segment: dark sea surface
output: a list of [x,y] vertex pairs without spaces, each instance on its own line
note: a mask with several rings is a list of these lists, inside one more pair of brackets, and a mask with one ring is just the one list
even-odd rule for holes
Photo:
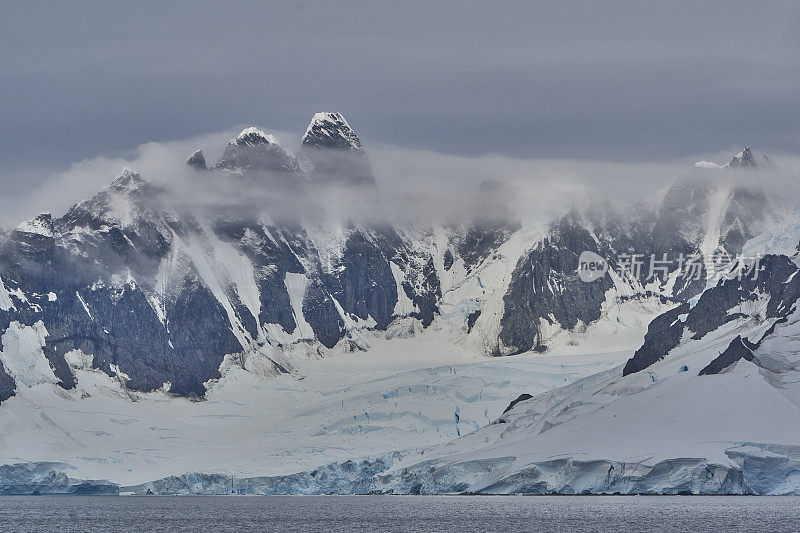
[[12,496],[0,498],[0,530],[5,531],[92,531],[143,531],[152,532],[209,531],[273,531],[368,532],[389,531],[410,532],[479,531],[483,533],[498,531],[580,531],[593,532],[616,531],[742,531],[754,532],[800,531],[800,497],[613,497],[578,496],[520,497],[418,496],[284,496],[272,497],[242,496],[134,497]]

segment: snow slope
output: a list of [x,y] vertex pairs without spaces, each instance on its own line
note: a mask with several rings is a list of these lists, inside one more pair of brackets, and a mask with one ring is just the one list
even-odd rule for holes
[[[611,369],[519,403],[487,427],[426,453],[424,460],[409,456],[381,475],[373,488],[384,492],[575,493],[714,493],[800,494],[800,316],[796,286],[800,217],[799,213],[780,228],[752,240],[745,247],[746,254],[788,254],[793,266],[785,255],[766,256],[758,274],[759,284],[733,301],[721,296],[739,287],[753,286],[732,278],[685,303],[663,325],[684,324],[678,344],[664,353],[648,351],[647,346],[658,347],[667,334],[657,332],[637,353],[640,363]],[[742,341],[747,348],[742,359],[725,358]]]
[[[705,487],[706,475],[698,477],[693,470],[719,467],[723,478],[742,466],[742,459],[752,460],[762,454],[784,459],[784,468],[761,472],[760,476],[775,476],[768,493],[800,492],[800,477],[790,471],[797,466],[800,431],[798,406],[765,379],[755,365],[737,364],[732,371],[716,376],[697,376],[697,371],[727,345],[725,333],[721,340],[715,336],[702,349],[686,348],[647,372],[621,378],[620,367],[519,404],[499,422],[428,454],[423,464],[415,457],[384,477],[383,490],[406,492],[418,482],[424,492],[548,493],[588,491],[594,493],[629,492],[636,484],[616,478],[637,470],[648,472],[655,467],[686,461],[686,470],[676,466],[671,469],[675,477],[686,477],[680,484],[659,477],[635,487],[635,492],[747,492],[741,485]],[[427,474],[428,470],[451,472],[440,480]],[[457,470],[470,475],[454,475]],[[789,450],[780,455],[781,446]]]
[[222,378],[210,386],[206,401],[195,402],[158,392],[138,393],[124,389],[124,377],[114,378],[81,363],[77,354],[71,358],[79,382],[75,390],[66,391],[47,383],[22,388],[0,408],[0,465],[47,460],[71,464],[70,477],[104,479],[123,484],[134,484],[192,471],[243,476],[290,474],[332,462],[418,448],[449,441],[489,423],[522,391],[543,391],[619,364],[626,353],[590,354],[566,356],[521,356],[510,359],[489,359],[469,354],[430,335],[427,339],[370,338],[371,352],[344,353],[328,358],[295,356],[295,373],[266,378],[235,365],[226,366]]

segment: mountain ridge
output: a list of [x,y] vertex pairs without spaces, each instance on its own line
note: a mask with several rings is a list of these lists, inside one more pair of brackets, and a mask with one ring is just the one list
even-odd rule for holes
[[[176,394],[203,397],[207,380],[218,378],[221,362],[230,354],[267,353],[274,373],[291,372],[291,363],[279,354],[288,345],[312,341],[324,352],[343,342],[355,349],[367,349],[359,331],[384,331],[406,317],[426,328],[436,322],[467,348],[496,356],[549,349],[548,344],[608,318],[606,308],[627,304],[625,298],[638,297],[683,301],[701,290],[705,280],[681,286],[679,269],[673,267],[652,281],[611,274],[587,285],[576,276],[577,256],[586,249],[608,256],[613,271],[621,267],[613,255],[629,252],[657,255],[703,252],[707,255],[719,248],[735,254],[762,222],[746,214],[762,211],[767,199],[733,187],[720,207],[719,229],[705,225],[712,189],[677,183],[654,212],[628,221],[608,209],[584,214],[573,210],[526,243],[519,221],[498,214],[503,210],[502,188],[483,186],[478,194],[489,197],[473,222],[448,228],[407,228],[346,222],[337,227],[269,223],[248,215],[222,213],[206,218],[171,207],[163,190],[128,168],[113,183],[92,198],[74,205],[61,219],[39,217],[16,228],[0,250],[4,262],[2,298],[13,303],[0,312],[2,330],[15,323],[27,328],[42,322],[47,332],[41,350],[65,389],[75,385],[65,356],[75,349],[92,356],[94,366],[113,376],[124,374],[133,390],[166,389]],[[224,175],[290,174],[303,182],[300,164],[272,164],[291,156],[276,145],[274,138],[256,128],[247,128],[229,142],[215,169]],[[347,123],[338,113],[313,118],[309,132],[332,116],[336,125]],[[697,229],[680,227],[688,220],[699,220]],[[152,328],[158,335],[139,336],[142,327]],[[193,317],[204,317],[202,331],[197,330]],[[44,266],[42,273],[32,277],[34,263]],[[739,209],[744,197],[754,209]],[[331,150],[335,158],[342,154],[339,146]],[[314,157],[329,156],[327,147]],[[689,216],[674,216],[683,208]],[[53,293],[57,301],[40,296]],[[262,165],[260,157],[274,158]],[[152,355],[141,359],[142,349]]]

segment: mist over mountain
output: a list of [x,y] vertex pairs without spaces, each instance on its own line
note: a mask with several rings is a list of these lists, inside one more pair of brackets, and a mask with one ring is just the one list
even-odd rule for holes
[[[136,161],[152,173],[152,178],[127,167],[110,186],[70,208],[62,218],[44,214],[6,233],[2,240],[4,292],[15,297],[3,309],[5,327],[42,322],[48,332],[43,347],[62,387],[75,386],[66,355],[78,349],[93,356],[93,366],[113,375],[124,373],[134,389],[201,395],[228,354],[264,356],[277,373],[289,371],[286,347],[319,343],[318,350],[332,349],[342,341],[352,348],[368,349],[362,331],[427,328],[434,322],[479,352],[492,356],[548,350],[552,340],[586,328],[608,314],[608,290],[613,288],[617,306],[633,295],[666,303],[684,301],[702,291],[705,281],[685,282],[674,265],[648,280],[622,275],[586,285],[576,277],[577,255],[586,250],[602,254],[614,270],[622,253],[671,259],[697,253],[707,259],[719,251],[738,254],[745,242],[783,218],[795,192],[786,186],[776,195],[772,185],[790,173],[764,158],[760,166],[748,147],[725,164],[698,163],[663,188],[622,198],[613,191],[636,176],[612,176],[613,170],[663,172],[668,168],[627,167],[599,163],[571,176],[568,162],[533,163],[533,175],[520,175],[532,166],[490,158],[485,178],[436,173],[377,180],[361,140],[340,113],[317,113],[311,120],[296,156],[271,134],[250,126],[227,142],[215,163],[208,163],[203,150],[190,150],[178,157],[171,146],[146,146]],[[148,335],[146,346],[139,334],[143,324],[152,324],[161,336]],[[208,321],[202,330],[192,331],[197,315]],[[101,324],[95,316],[111,317]]]
[[[378,146],[373,152],[339,112],[317,112],[296,144],[256,126],[179,143],[149,143],[126,161],[101,159],[77,164],[31,197],[48,205],[91,187],[85,198],[55,213],[45,212],[0,232],[0,423],[10,430],[19,426],[13,406],[108,400],[124,412],[143,412],[145,421],[159,405],[178,418],[187,405],[220,406],[225,431],[243,435],[245,458],[267,446],[235,421],[235,411],[257,407],[259,400],[283,401],[278,388],[308,380],[318,384],[296,394],[312,395],[342,379],[335,395],[344,396],[315,410],[296,414],[312,426],[322,447],[336,442],[336,452],[295,451],[295,470],[286,470],[271,462],[248,490],[293,492],[307,469],[330,460],[337,477],[348,457],[395,452],[407,455],[372,457],[334,489],[344,492],[565,492],[586,474],[579,464],[560,484],[532,485],[514,480],[551,467],[541,457],[513,451],[526,459],[497,480],[505,459],[495,461],[498,426],[511,423],[508,433],[530,442],[570,417],[550,406],[575,400],[576,424],[588,416],[588,391],[609,391],[624,405],[710,335],[728,347],[716,357],[701,356],[677,372],[711,380],[745,361],[764,371],[770,387],[789,384],[793,360],[758,351],[790,336],[778,327],[792,322],[799,293],[795,286],[797,240],[793,229],[797,159],[783,154],[768,157],[748,147],[715,160],[617,164],[603,161],[515,160],[501,157],[465,158]],[[405,385],[399,368],[411,361],[435,369],[445,345],[459,356],[492,361],[482,379],[499,379],[474,389],[460,381],[438,393],[432,383]],[[610,478],[585,490],[649,492],[659,483],[674,491],[682,485],[659,474],[662,464],[634,464],[602,447],[581,452],[614,468],[637,468],[637,480]],[[497,378],[519,358],[538,369],[549,357],[594,353],[593,374],[575,359],[563,359],[573,370],[551,386],[566,386],[549,393],[531,382]],[[25,440],[9,440],[6,454],[29,461],[79,462],[86,476],[111,476],[75,457],[80,449],[43,427],[40,439],[50,451],[24,451]],[[174,492],[177,481],[155,478],[180,473],[160,463],[144,467],[137,453],[126,481],[140,483],[131,490]],[[434,459],[421,459],[411,444],[397,445],[404,427],[413,427],[430,447],[449,430],[466,446],[484,437],[485,447],[435,449]],[[386,373],[368,396],[347,397],[357,374],[340,378],[337,368],[356,357]],[[728,482],[739,467],[713,470],[716,481],[702,486],[695,471],[708,463],[688,462],[681,474],[690,477],[690,491],[779,491]],[[486,475],[458,479],[452,483],[426,478],[430,460],[445,469],[471,469],[479,457],[491,458]],[[586,252],[601,259],[608,271],[590,282],[581,278],[579,260]],[[425,416],[413,407],[429,394],[442,394],[449,415]],[[190,453],[180,468],[203,470],[215,459]],[[62,427],[69,434],[88,422],[81,415],[65,415]],[[185,438],[209,443],[202,429],[186,429]],[[197,491],[216,491],[218,480],[201,478]],[[755,280],[740,280],[734,275],[746,267],[758,274]],[[141,450],[152,445],[152,435],[141,427]],[[676,459],[668,449],[658,455],[664,462]],[[242,462],[224,460],[228,468],[243,469]]]

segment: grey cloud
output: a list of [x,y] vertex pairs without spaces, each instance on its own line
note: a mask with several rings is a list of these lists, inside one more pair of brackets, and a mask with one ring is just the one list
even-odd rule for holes
[[185,138],[238,124],[255,123],[299,134],[313,111],[342,110],[363,138],[413,149],[472,156],[495,153],[518,158],[543,157],[636,160],[672,158],[747,144],[795,152],[800,148],[800,67],[800,7],[796,3],[698,2],[409,2],[389,5],[370,2],[210,3],[4,2],[0,8],[0,45],[4,62],[0,74],[0,186],[14,190],[36,187],[58,168],[103,154],[130,155],[126,150],[143,142]]
[[[695,161],[706,160],[724,163],[730,159],[732,150],[683,158],[642,162],[620,162],[585,159],[551,159],[517,158],[502,155],[468,156],[405,149],[380,143],[367,144],[367,153],[376,177],[378,196],[368,187],[312,186],[302,195],[271,186],[270,177],[243,177],[215,171],[198,171],[186,165],[186,158],[198,149],[203,151],[210,166],[218,160],[228,140],[236,135],[239,128],[178,141],[144,143],[123,157],[103,156],[85,159],[49,176],[40,186],[0,197],[0,226],[11,227],[46,210],[59,217],[74,203],[88,198],[112,182],[124,167],[129,167],[165,191],[164,201],[170,206],[215,213],[248,211],[276,218],[299,213],[324,217],[366,217],[395,222],[456,222],[473,215],[480,185],[488,179],[505,185],[500,192],[504,212],[541,224],[558,216],[571,206],[584,207],[591,202],[608,199],[622,206],[641,201],[656,201],[659,190],[679,179],[712,180],[740,180],[780,192],[784,208],[797,201],[800,158],[788,153],[771,153],[774,165],[739,173],[726,169],[701,170],[692,168]],[[299,138],[292,132],[273,132],[281,145],[297,153]]]

